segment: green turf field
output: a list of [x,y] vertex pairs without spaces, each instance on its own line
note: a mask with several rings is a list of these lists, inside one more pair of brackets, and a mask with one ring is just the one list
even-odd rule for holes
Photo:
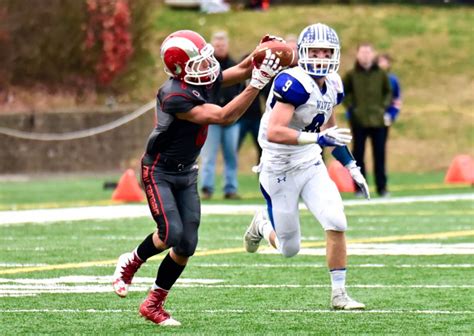
[[[43,208],[112,204],[111,197],[113,190],[103,190],[103,184],[107,181],[117,182],[120,175],[108,174],[110,175],[80,176],[70,175],[51,177],[32,176],[23,181],[0,181],[0,210]],[[472,186],[464,184],[447,184],[443,183],[445,172],[435,172],[433,173],[390,173],[389,178],[389,186],[392,196],[422,195],[456,193],[472,193]],[[245,203],[262,203],[262,198],[258,184],[257,174],[239,174],[239,191]],[[221,176],[217,176],[215,197],[205,203],[220,203],[224,202],[232,204],[236,201],[225,201],[223,197]],[[373,178],[369,175],[368,180],[370,188],[374,192]],[[342,198],[349,199],[353,198],[352,194],[344,193]]]
[[[155,227],[149,218],[100,221],[73,221],[41,224],[0,225],[0,329],[2,335],[35,334],[149,334],[157,332],[170,335],[334,335],[352,334],[435,335],[471,334],[474,329],[474,265],[472,261],[474,226],[474,205],[472,201],[346,206],[350,227],[348,234],[349,246],[360,250],[371,249],[367,255],[353,255],[349,257],[348,289],[351,295],[368,306],[365,312],[336,312],[329,309],[329,278],[321,250],[324,246],[323,231],[307,211],[302,211],[302,251],[297,257],[286,259],[263,247],[262,252],[254,255],[243,252],[242,235],[252,215],[205,215],[202,220],[198,250],[169,296],[167,308],[183,325],[174,329],[163,329],[138,317],[137,309],[156,273],[158,263],[156,259],[149,260],[138,272],[134,289],[125,300],[112,293],[108,277],[113,273],[115,260],[121,253],[131,250]],[[405,255],[382,255],[376,249],[390,247],[404,250]],[[417,255],[426,250],[439,255]]]

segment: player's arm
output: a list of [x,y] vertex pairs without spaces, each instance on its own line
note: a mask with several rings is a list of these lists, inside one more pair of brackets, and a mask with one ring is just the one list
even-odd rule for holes
[[277,101],[270,115],[267,133],[267,137],[268,141],[276,143],[292,145],[298,144],[297,139],[300,132],[291,128],[289,128],[289,124],[293,116],[295,110],[294,106],[288,103]]
[[259,68],[253,68],[252,73],[252,77],[249,86],[242,92],[227,104],[223,107],[213,104],[204,104],[194,107],[186,113],[177,113],[176,116],[181,119],[190,121],[199,124],[216,124],[227,125],[234,122],[245,112],[264,86],[282,69],[279,63],[279,59],[269,49],[266,56]]
[[[235,84],[243,82],[251,77],[252,73],[253,66],[252,59],[253,54],[258,47],[254,51],[238,64],[234,66],[223,71],[223,75],[222,84],[223,87],[231,86]],[[273,40],[284,41],[281,37],[266,34],[260,41],[259,44],[269,41]]]
[[258,95],[260,90],[249,85],[248,87],[231,101],[223,107],[213,104],[209,104],[209,103],[196,106],[187,112],[181,113],[177,113],[176,116],[180,119],[203,125],[208,124],[217,124],[226,125],[231,124],[237,120],[248,108],[252,102]]
[[252,60],[252,54],[251,54],[236,65],[227,69],[222,72],[223,77],[222,82],[223,87],[231,86],[235,84],[243,82],[247,79],[251,77],[253,67]]
[[[357,163],[349,149],[346,144],[341,146],[337,146],[332,150],[331,154],[344,166],[347,168],[351,176],[360,189],[363,193],[366,199],[370,200],[370,194],[368,186],[366,180],[360,171],[360,168]],[[325,126],[329,129],[335,127],[336,123],[336,118],[333,112],[330,118]]]

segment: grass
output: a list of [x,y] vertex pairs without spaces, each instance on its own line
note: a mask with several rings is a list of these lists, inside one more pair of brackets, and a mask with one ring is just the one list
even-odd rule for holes
[[[369,335],[427,335],[470,334],[473,328],[472,305],[474,271],[471,254],[409,255],[352,255],[349,259],[349,290],[352,296],[366,303],[368,310],[360,313],[333,312],[328,309],[329,283],[324,256],[307,255],[303,252],[290,260],[274,254],[245,254],[241,248],[241,238],[251,215],[207,215],[202,218],[198,251],[182,275],[182,279],[215,279],[223,282],[193,286],[177,283],[171,293],[166,306],[183,325],[176,329],[162,329],[139,318],[136,309],[145,296],[145,286],[150,284],[156,273],[157,260],[150,260],[140,270],[137,276],[147,278],[138,291],[131,292],[126,299],[119,299],[110,292],[108,283],[100,284],[90,279],[85,283],[67,283],[62,285],[70,293],[44,293],[26,297],[0,297],[0,330],[3,335],[38,334],[147,334],[157,332],[166,335]],[[20,285],[19,281],[75,276],[109,276],[113,273],[114,261],[118,255],[135,247],[154,227],[152,220],[136,219],[59,222],[47,225],[25,224],[0,227],[0,279],[24,279],[0,285],[4,289],[7,284],[11,290]],[[347,234],[349,241],[357,239],[368,243],[379,238],[396,237],[392,243],[403,244],[409,250],[412,243],[441,243],[446,246],[472,242],[474,208],[471,201],[347,207],[346,211],[350,225]],[[321,248],[323,237],[322,229],[309,213],[304,211],[301,216],[303,246],[307,249]],[[32,263],[50,266],[68,264],[64,269],[30,270],[15,264]],[[73,293],[80,285],[105,288],[107,292],[95,293]],[[430,233],[459,231],[459,237],[440,239],[429,238]],[[85,267],[73,263],[94,262],[98,265]],[[413,234],[422,235],[411,241]],[[23,293],[32,290],[24,286]],[[259,288],[251,285],[268,285]],[[236,248],[229,254],[228,248]],[[12,270],[18,273],[4,274]]]
[[[82,176],[73,175],[56,177],[39,177],[31,176],[25,181],[0,181],[0,210],[83,206],[94,205],[105,205],[112,204],[111,197],[113,190],[109,189],[103,190],[104,182],[117,182],[120,176],[112,174]],[[389,188],[393,196],[422,195],[428,195],[434,193],[465,193],[472,192],[472,186],[463,184],[443,184],[444,173],[431,173],[427,174],[415,173],[394,173],[389,176]],[[239,193],[243,198],[242,203],[262,203],[263,199],[260,192],[257,175],[250,175],[242,173],[239,177]],[[218,172],[216,179],[216,190],[215,197],[206,203],[220,203],[225,202],[234,205],[235,201],[224,200],[222,190],[223,186],[222,177]],[[354,198],[352,194],[344,192],[343,197],[347,199]],[[369,175],[368,180],[370,185],[374,179]],[[372,183],[371,189],[374,194],[375,187]]]

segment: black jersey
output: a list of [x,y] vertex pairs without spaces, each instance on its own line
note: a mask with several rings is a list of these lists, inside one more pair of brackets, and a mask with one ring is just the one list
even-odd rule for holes
[[191,85],[175,79],[171,78],[164,83],[157,93],[156,116],[156,125],[149,137],[145,153],[149,156],[154,157],[161,155],[186,165],[193,163],[197,158],[206,139],[208,125],[202,125],[176,118],[175,113],[184,113],[189,111],[196,106],[215,101],[215,97],[221,86],[222,76],[222,72],[217,80],[211,85],[203,86]]

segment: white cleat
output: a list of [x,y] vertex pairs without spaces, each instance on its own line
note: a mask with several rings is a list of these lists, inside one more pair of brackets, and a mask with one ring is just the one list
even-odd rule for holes
[[258,229],[259,222],[264,219],[263,214],[261,210],[258,210],[255,214],[251,222],[244,235],[244,246],[246,251],[250,253],[254,253],[258,250],[260,242],[263,237]]
[[348,310],[360,310],[365,309],[365,305],[362,303],[356,301],[349,297],[345,289],[337,289],[332,292],[331,305],[333,309]]
[[127,296],[129,286],[131,283],[134,275],[143,263],[143,261],[137,256],[135,252],[129,252],[121,255],[118,260],[115,272],[114,272],[112,285],[115,293],[122,298]]

